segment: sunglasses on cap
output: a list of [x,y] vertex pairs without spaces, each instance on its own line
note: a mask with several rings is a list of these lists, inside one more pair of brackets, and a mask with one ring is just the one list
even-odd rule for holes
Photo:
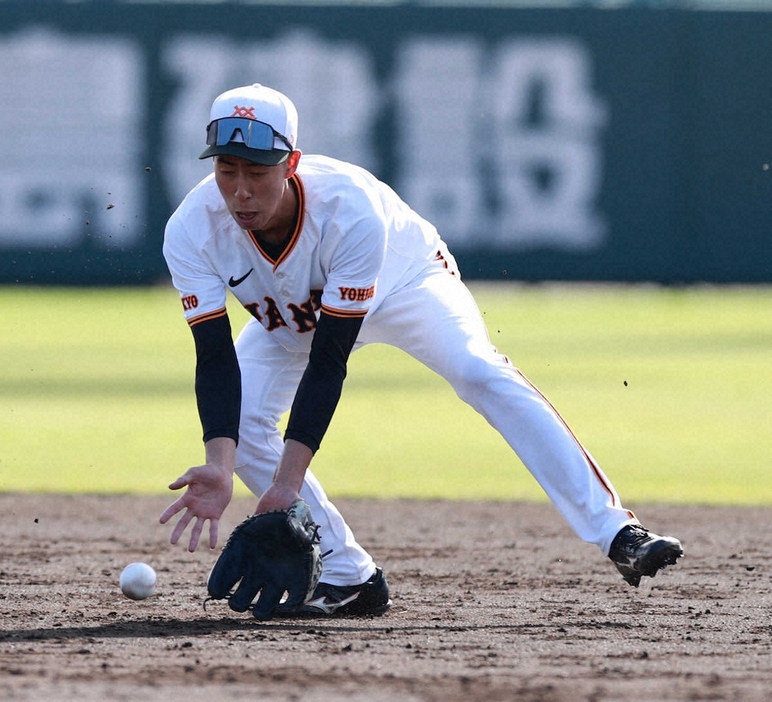
[[248,148],[268,151],[274,149],[274,139],[278,137],[292,152],[294,148],[285,136],[266,123],[244,117],[229,117],[216,120],[210,123],[207,128],[207,137],[206,142],[208,146],[222,146],[231,142],[238,131],[243,142]]

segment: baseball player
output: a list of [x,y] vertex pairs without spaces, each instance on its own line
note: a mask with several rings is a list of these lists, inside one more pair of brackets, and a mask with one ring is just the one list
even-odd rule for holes
[[[304,155],[297,149],[298,115],[288,96],[256,83],[230,90],[213,100],[202,158],[213,158],[213,173],[193,188],[167,222],[163,251],[196,348],[195,390],[205,446],[205,464],[191,468],[169,486],[186,491],[160,515],[162,524],[182,512],[170,536],[174,545],[190,525],[189,550],[194,552],[208,520],[210,549],[218,542],[218,522],[232,496],[234,472],[258,498],[255,513],[285,510],[299,498],[306,502],[318,527],[324,556],[322,579],[300,612],[322,616],[383,613],[391,603],[386,577],[357,539],[308,466],[321,444],[340,397],[350,352],[368,343],[386,343],[403,350],[440,375],[499,432],[530,471],[579,538],[597,545],[632,586],[684,555],[679,540],[650,533],[622,504],[612,484],[551,404],[490,341],[479,310],[459,274],[455,260],[433,226],[411,209],[393,190],[360,167],[320,155]],[[252,314],[234,345],[225,303],[228,291]],[[283,438],[276,422],[291,409]]]

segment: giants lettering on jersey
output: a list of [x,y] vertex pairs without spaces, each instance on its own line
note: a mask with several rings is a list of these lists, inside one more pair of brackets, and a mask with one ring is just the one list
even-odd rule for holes
[[[312,290],[309,299],[299,304],[288,303],[287,308],[295,328],[298,333],[306,333],[312,331],[316,328],[316,313],[321,307],[322,290]],[[273,331],[279,328],[289,326],[282,315],[277,302],[272,298],[266,295],[262,303],[257,302],[244,305],[245,309],[262,324],[269,331]]]
[[375,291],[375,286],[371,286],[367,288],[357,288],[343,287],[339,287],[341,296],[341,300],[348,301],[365,301],[374,297]]

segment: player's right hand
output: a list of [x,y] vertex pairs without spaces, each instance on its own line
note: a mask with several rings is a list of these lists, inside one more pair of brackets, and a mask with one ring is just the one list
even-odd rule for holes
[[168,486],[172,490],[187,488],[184,494],[168,507],[160,517],[160,523],[164,524],[176,514],[185,510],[172,532],[169,542],[176,544],[190,523],[195,519],[190,534],[188,549],[191,553],[196,550],[205,523],[209,520],[209,546],[212,550],[217,546],[219,520],[231,500],[233,491],[233,479],[232,472],[212,464],[205,464],[200,466],[192,467]]

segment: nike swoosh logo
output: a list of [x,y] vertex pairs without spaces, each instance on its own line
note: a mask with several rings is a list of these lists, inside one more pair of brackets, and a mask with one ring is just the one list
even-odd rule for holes
[[239,278],[235,279],[231,276],[227,284],[231,287],[235,287],[239,285],[253,272],[253,267],[248,272]]

